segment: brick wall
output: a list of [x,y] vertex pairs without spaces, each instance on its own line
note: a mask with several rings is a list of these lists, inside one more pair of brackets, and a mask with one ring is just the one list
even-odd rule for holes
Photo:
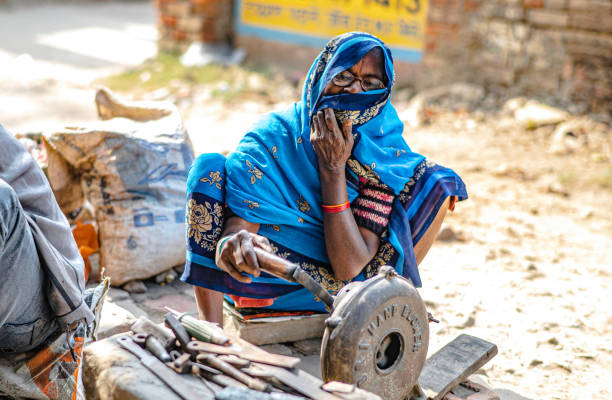
[[526,95],[551,98],[561,104],[570,105],[578,112],[590,111],[612,113],[612,0],[431,0],[424,61],[412,80],[416,87],[426,87],[457,80],[464,80],[503,90],[508,95]]
[[232,39],[231,25],[232,7],[233,0],[154,0],[154,4],[158,12],[158,28],[159,32],[158,43],[159,50],[180,52],[185,51],[191,42],[200,41],[207,43],[231,43]]
[[[419,65],[396,63],[399,84],[411,84],[418,90],[459,81],[477,83],[508,96],[523,95],[540,97],[568,106],[577,112],[612,112],[612,0],[429,0],[429,11],[423,62]],[[271,43],[252,37],[233,37],[231,30],[232,0],[155,0],[160,16],[160,49],[183,51],[187,44],[196,39],[210,42],[235,40],[236,45],[246,47],[251,59],[287,66],[296,71],[306,71],[320,50],[286,44]]]

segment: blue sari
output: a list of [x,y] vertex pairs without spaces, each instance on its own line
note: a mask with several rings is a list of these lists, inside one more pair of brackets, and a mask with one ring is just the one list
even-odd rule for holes
[[[394,79],[393,63],[390,50],[377,38],[366,33],[352,32],[336,37],[329,42],[310,68],[304,87],[301,101],[293,104],[286,111],[267,114],[243,137],[236,150],[226,158],[219,154],[204,154],[197,158],[191,168],[187,183],[187,259],[182,281],[228,294],[260,299],[276,298],[268,309],[290,311],[308,310],[325,311],[324,305],[301,286],[263,273],[249,284],[241,283],[219,269],[214,263],[216,244],[221,235],[228,206],[232,213],[252,223],[260,224],[259,234],[268,238],[276,254],[299,265],[333,294],[349,282],[336,279],[331,268],[325,246],[320,183],[316,155],[310,140],[310,122],[314,114],[323,108],[333,108],[339,122],[351,119],[355,141],[351,156],[347,162],[347,184],[349,200],[353,201],[358,195],[360,180],[390,187],[396,195],[387,230],[381,237],[378,253],[354,280],[363,280],[373,276],[381,265],[392,265],[398,273],[412,281],[419,288],[421,283],[413,248],[418,243],[447,197],[455,195],[459,201],[467,198],[466,187],[457,174],[411,151],[402,136],[403,126],[390,100]],[[350,68],[375,47],[380,48],[384,55],[388,88],[354,94],[322,95],[323,90],[336,74]]]

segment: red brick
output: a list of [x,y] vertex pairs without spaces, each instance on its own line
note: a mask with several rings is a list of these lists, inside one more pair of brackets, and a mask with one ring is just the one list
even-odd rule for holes
[[481,5],[481,2],[476,0],[465,0],[464,5],[464,9],[466,12],[470,12],[479,9]]
[[544,6],[544,0],[523,0],[522,2],[522,6],[526,8],[543,8]]
[[187,34],[186,33],[179,30],[175,30],[173,33],[173,38],[177,41],[182,41],[186,40],[187,36]]
[[174,28],[175,28],[177,24],[177,20],[176,17],[171,16],[167,15],[163,15],[160,17],[160,21],[162,25],[167,27]]
[[206,3],[194,3],[192,11],[195,14],[199,15],[203,15],[211,17],[220,17],[225,15],[229,15],[231,11],[230,6],[227,2],[208,2]]

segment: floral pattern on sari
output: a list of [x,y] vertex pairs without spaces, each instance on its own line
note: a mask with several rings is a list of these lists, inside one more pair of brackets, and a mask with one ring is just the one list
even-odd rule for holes
[[221,173],[220,171],[211,171],[209,175],[209,177],[204,177],[199,180],[204,183],[209,183],[210,185],[214,185],[220,190],[222,189],[221,184],[222,180]]
[[223,220],[223,211],[220,203],[207,201],[198,202],[192,197],[187,203],[186,211],[187,215],[187,238],[192,240],[199,246],[208,251],[214,251],[218,240],[222,232]]

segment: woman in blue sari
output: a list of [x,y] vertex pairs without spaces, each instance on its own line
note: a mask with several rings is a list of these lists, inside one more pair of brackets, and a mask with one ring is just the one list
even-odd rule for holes
[[187,261],[182,280],[194,285],[200,317],[221,323],[223,295],[230,295],[239,307],[263,306],[268,310],[325,312],[324,305],[301,286],[261,272],[254,247],[260,247],[299,265],[333,294],[350,281],[367,279],[375,274],[381,265],[391,265],[418,288],[422,285],[417,266],[431,246],[447,210],[467,197],[464,184],[452,170],[437,165],[411,150],[402,137],[403,126],[390,100],[395,77],[391,52],[378,38],[366,33],[351,32],[332,39],[313,63],[306,80],[301,100],[284,111],[267,114],[245,135],[235,151],[226,157],[219,154],[204,154],[197,158],[190,171],[187,186]]

